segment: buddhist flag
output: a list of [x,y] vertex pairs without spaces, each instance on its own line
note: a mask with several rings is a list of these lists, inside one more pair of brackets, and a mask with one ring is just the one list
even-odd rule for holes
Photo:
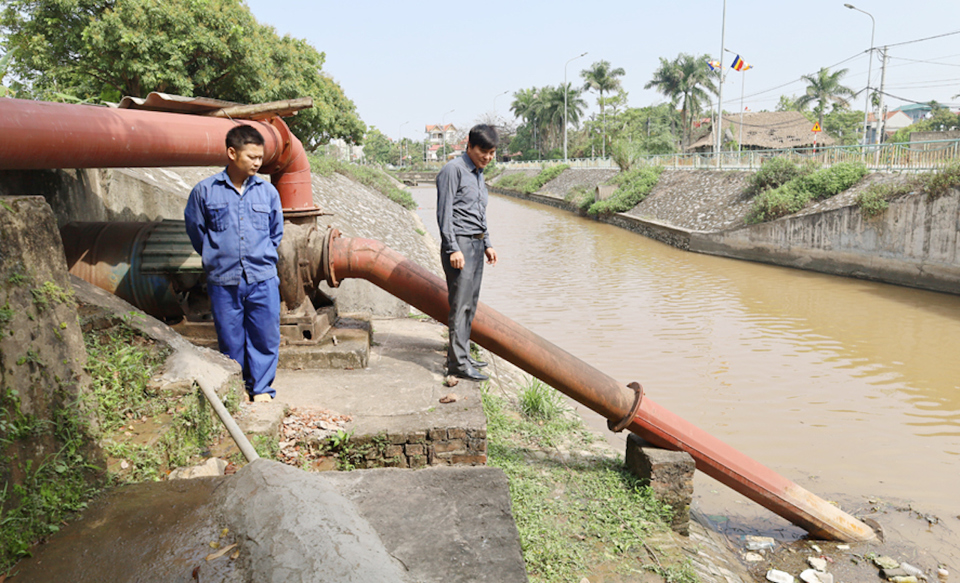
[[734,70],[739,71],[745,71],[751,69],[753,66],[747,63],[738,55],[737,55],[733,62],[731,66]]
[[707,61],[708,66],[711,70],[712,71],[718,71],[722,68],[722,64],[718,61],[716,60],[712,60],[714,61]]

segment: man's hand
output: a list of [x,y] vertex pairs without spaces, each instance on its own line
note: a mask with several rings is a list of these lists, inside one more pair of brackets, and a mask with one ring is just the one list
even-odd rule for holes
[[497,263],[497,253],[493,247],[489,247],[485,249],[485,254],[487,259],[487,263],[492,266],[495,266]]
[[459,251],[457,251],[449,255],[449,259],[451,266],[455,269],[461,269],[464,267],[465,261],[463,253]]

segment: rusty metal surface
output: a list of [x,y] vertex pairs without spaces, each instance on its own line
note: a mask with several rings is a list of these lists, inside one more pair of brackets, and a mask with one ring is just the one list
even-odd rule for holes
[[60,228],[69,272],[92,284],[118,296],[147,313],[161,319],[175,319],[183,316],[183,312],[169,279],[162,276],[143,273],[141,266],[141,256],[144,244],[152,231],[161,223],[122,223],[70,223]]
[[[848,541],[870,541],[876,536],[869,527],[761,464],[658,405],[646,396],[639,402],[639,410],[627,428],[650,442],[665,448],[686,451],[694,457],[698,469],[818,537]],[[635,393],[607,375],[512,321],[484,304],[479,303],[470,339],[616,423],[628,415],[635,403]],[[445,281],[376,240],[344,238],[332,230],[327,237],[322,264],[327,283],[334,286],[345,278],[361,278],[369,281],[442,322],[446,322],[449,308]]]
[[20,169],[197,166],[225,165],[227,161],[224,143],[225,134],[239,122],[258,128],[265,140],[262,173],[268,174],[280,193],[284,210],[301,212],[318,210],[313,202],[308,161],[302,145],[280,118],[272,118],[269,122],[241,121],[193,115],[0,98],[0,169]]

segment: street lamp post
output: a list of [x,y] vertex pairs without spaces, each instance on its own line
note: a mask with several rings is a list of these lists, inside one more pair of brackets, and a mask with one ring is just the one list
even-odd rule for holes
[[564,93],[564,142],[563,151],[564,161],[567,161],[567,95],[568,91],[567,84],[567,67],[569,63],[588,54],[586,51],[581,54],[567,61],[564,68],[564,85],[562,89]]
[[403,164],[403,150],[402,133],[402,129],[404,125],[410,123],[408,119],[408,121],[404,122],[399,126],[398,135],[398,144],[400,152],[399,166],[402,168]]
[[443,159],[442,162],[446,162],[446,139],[445,120],[445,116],[450,113],[452,113],[456,110],[451,110],[445,113],[444,113],[442,117],[441,130],[443,147],[442,148],[442,155]]
[[[499,97],[507,94],[510,91],[508,90],[496,95],[493,100],[494,106],[494,124],[496,127],[498,120],[498,115],[496,102]],[[503,155],[498,153],[496,155],[498,156]]]
[[496,124],[498,117],[498,113],[497,109],[496,100],[501,96],[505,95],[510,92],[508,90],[496,95],[493,102],[494,104],[494,123]]
[[723,88],[724,77],[723,74],[723,55],[725,43],[725,28],[726,0],[724,0],[723,5],[721,36],[721,49],[719,53],[720,64],[719,73],[719,83],[717,113],[717,119],[714,131],[716,135],[715,144],[716,168],[721,170],[722,164],[721,158],[722,140],[722,110]]
[[872,22],[870,47],[868,51],[868,74],[865,92],[866,93],[863,126],[862,144],[864,147],[867,143],[867,134],[868,118],[869,102],[870,98],[869,89],[872,71],[872,54],[874,46],[875,20],[871,14],[848,3],[843,4],[846,8],[860,12],[870,17]]

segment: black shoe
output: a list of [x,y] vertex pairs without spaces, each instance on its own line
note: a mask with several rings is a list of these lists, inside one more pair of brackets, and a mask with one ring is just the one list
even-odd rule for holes
[[487,362],[479,361],[472,358],[470,358],[469,361],[472,366],[477,369],[479,369],[487,366],[488,364]]
[[461,371],[449,370],[448,374],[459,378],[474,381],[485,381],[490,378],[486,375],[481,373],[471,366],[465,370]]

